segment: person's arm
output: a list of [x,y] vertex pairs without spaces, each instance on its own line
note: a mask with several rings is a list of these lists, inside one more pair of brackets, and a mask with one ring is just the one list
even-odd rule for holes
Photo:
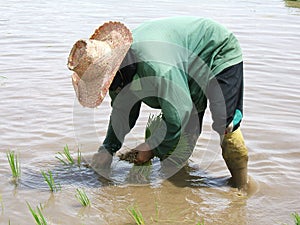
[[[131,108],[130,104],[126,104],[126,100],[122,105],[118,99],[115,105],[114,103],[116,98],[118,94],[116,92],[110,91],[109,93],[112,100],[112,111],[107,132],[105,139],[102,146],[112,154],[119,150],[122,146],[125,136],[134,126],[138,118],[141,105],[141,101],[137,101]],[[132,101],[132,96],[128,94],[128,98]]]

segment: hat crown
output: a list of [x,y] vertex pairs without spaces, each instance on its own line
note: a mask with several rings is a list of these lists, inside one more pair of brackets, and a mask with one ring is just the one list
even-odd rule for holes
[[125,25],[119,22],[108,22],[99,27],[90,38],[89,40],[80,40],[75,43],[68,58],[68,68],[75,72],[72,76],[72,83],[78,99],[81,105],[92,108],[100,105],[108,91],[110,85],[125,56],[133,41],[131,32]]
[[110,57],[109,56],[111,52],[111,49],[109,44],[105,42],[96,40],[78,40],[74,45],[69,56],[68,61],[68,68],[73,71],[76,72],[81,79],[85,72],[89,67],[91,65],[98,61],[100,61],[106,57]]

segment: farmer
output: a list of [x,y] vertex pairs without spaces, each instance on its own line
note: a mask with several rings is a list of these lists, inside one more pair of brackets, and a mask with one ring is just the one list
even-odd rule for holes
[[[108,22],[98,28],[89,40],[80,40],[73,46],[68,61],[68,68],[74,71],[72,78],[73,85],[79,102],[84,106],[93,108],[99,106],[108,91],[112,101],[112,111],[105,140],[93,158],[93,165],[102,168],[110,168],[112,157],[121,147],[125,137],[134,126],[139,116],[140,108],[142,103],[154,108],[161,110],[164,125],[158,132],[154,132],[149,139],[134,148],[131,152],[137,152],[135,163],[140,165],[158,156],[163,164],[170,165],[175,161],[182,166],[187,161],[193,150],[201,131],[202,121],[208,101],[213,121],[212,127],[220,136],[222,155],[231,174],[231,185],[241,189],[246,187],[248,178],[247,174],[248,152],[240,128],[243,112],[243,69],[242,52],[238,41],[232,33],[223,26],[209,19],[190,17],[172,17],[145,22],[131,32],[122,24],[118,22]],[[183,137],[188,137],[189,150],[182,153],[176,147]]]

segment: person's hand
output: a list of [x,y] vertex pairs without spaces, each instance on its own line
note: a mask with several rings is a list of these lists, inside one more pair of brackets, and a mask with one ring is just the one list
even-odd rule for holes
[[112,156],[104,147],[100,147],[99,151],[95,154],[93,156],[91,165],[92,167],[93,168],[97,170],[102,169],[110,169],[110,168],[112,161]]
[[130,149],[126,151],[118,151],[116,155],[122,160],[127,161],[130,163],[134,163],[138,165],[147,162],[153,158],[154,156],[154,154],[150,147],[147,143],[143,143],[132,149]]
[[150,147],[147,143],[143,143],[139,145],[132,151],[137,151],[137,155],[135,161],[134,159],[134,163],[138,165],[147,162],[153,158],[154,156],[154,154]]

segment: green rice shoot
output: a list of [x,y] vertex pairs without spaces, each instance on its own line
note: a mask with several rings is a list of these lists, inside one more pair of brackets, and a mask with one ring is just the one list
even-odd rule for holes
[[[129,173],[128,179],[130,182],[145,183],[149,182],[149,178],[151,174],[152,166],[152,164],[151,159],[150,161],[143,163],[139,165],[133,165]],[[145,140],[149,138],[151,134],[156,132],[162,125],[162,115],[160,114],[156,116],[154,114],[150,114],[150,115],[148,119],[145,131]]]
[[[176,146],[170,151],[168,160],[170,160],[176,167],[180,168],[187,160],[191,154],[191,150],[188,142],[188,138],[187,134],[183,133],[180,138]],[[139,165],[134,165],[131,169],[127,180],[136,182],[141,183],[145,183],[149,182],[150,177],[152,168],[152,164],[151,160]],[[164,122],[161,114],[155,115],[150,113],[147,123],[145,131],[145,139],[146,141],[152,134],[163,131]]]
[[91,204],[89,199],[85,191],[81,189],[77,188],[76,191],[77,192],[75,196],[79,202],[80,202],[82,206],[87,207],[85,206],[90,206]]
[[300,215],[299,214],[295,212],[296,213],[292,213],[292,215],[294,218],[295,225],[300,225]]
[[7,158],[11,169],[12,175],[14,179],[18,179],[20,177],[21,173],[19,159],[17,154],[13,151],[9,151],[8,153],[7,151]]
[[145,222],[141,212],[140,211],[136,206],[131,206],[133,207],[129,207],[127,210],[133,220],[135,221],[136,225],[145,225]]
[[75,164],[75,162],[73,158],[70,153],[68,145],[66,145],[63,152],[57,152],[58,156],[55,156],[59,161],[65,165],[71,165]]
[[36,210],[32,209],[32,208],[28,202],[27,201],[27,205],[31,213],[34,218],[36,224],[39,225],[46,225],[48,224],[43,214],[42,215],[42,211],[41,207],[38,207],[37,205]]
[[[186,133],[183,133],[180,138],[179,141],[175,147],[168,154],[173,156],[168,158],[170,159],[169,160],[173,161],[174,164],[179,167],[188,159],[191,154],[191,151],[188,140],[188,137]],[[156,116],[154,115],[150,115],[147,124],[145,132],[145,139],[150,138],[151,134],[157,132],[157,130],[162,128],[164,122],[162,118],[162,114],[160,114]]]
[[162,127],[163,123],[162,114],[154,115],[155,114],[150,114],[149,118],[148,119],[145,131],[145,139],[148,139],[151,135],[151,134],[156,132],[156,131]]
[[80,166],[82,161],[82,155],[78,147],[77,154],[77,165]]
[[80,166],[82,161],[82,155],[79,149],[78,148],[77,155],[77,159],[75,160],[72,156],[69,149],[68,145],[67,144],[64,148],[63,152],[58,152],[56,156],[54,157],[56,158],[64,165],[74,165],[76,160],[77,165]]
[[171,155],[171,157],[169,157],[170,162],[171,161],[179,168],[182,166],[189,157],[191,154],[191,150],[188,141],[188,137],[186,134],[182,134],[178,143],[176,147],[171,151],[170,151],[169,155]]
[[48,173],[47,173],[43,171],[41,171],[42,176],[43,176],[45,181],[48,185],[51,192],[55,192],[61,189],[61,188],[60,184],[56,184],[53,177],[52,173],[49,169]]

